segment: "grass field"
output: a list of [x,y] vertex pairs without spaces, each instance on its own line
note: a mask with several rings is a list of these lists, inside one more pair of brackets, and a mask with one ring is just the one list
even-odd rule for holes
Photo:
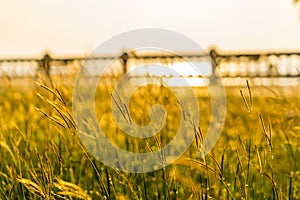
[[[300,156],[300,127],[299,118],[300,99],[297,88],[288,88],[295,95],[283,95],[280,88],[272,87],[266,88],[250,86],[241,88],[237,87],[227,88],[227,112],[225,124],[220,138],[214,149],[203,159],[198,158],[200,144],[208,128],[210,117],[210,99],[206,89],[200,88],[193,89],[198,99],[200,110],[200,123],[195,134],[197,138],[187,152],[172,165],[157,171],[146,173],[125,173],[105,166],[90,155],[83,146],[78,137],[76,127],[71,116],[72,88],[64,86],[63,82],[59,82],[53,87],[36,84],[34,88],[17,88],[9,86],[0,90],[0,199],[300,199],[300,173],[299,168]],[[146,125],[150,121],[146,110],[154,103],[161,103],[168,112],[167,124],[158,135],[145,141],[127,136],[121,132],[113,121],[109,108],[111,99],[109,95],[103,96],[101,86],[98,90],[96,101],[97,113],[100,125],[112,142],[125,149],[136,152],[141,151],[147,152],[155,150],[167,144],[173,137],[178,129],[180,109],[175,96],[166,88],[150,86],[141,88],[132,97],[129,110],[133,121],[141,125]]]

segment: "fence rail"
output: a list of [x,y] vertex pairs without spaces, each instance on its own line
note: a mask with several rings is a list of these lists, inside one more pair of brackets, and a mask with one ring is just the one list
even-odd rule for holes
[[[241,52],[221,53],[213,49],[207,54],[205,53],[198,53],[178,55],[166,55],[162,54],[156,55],[138,55],[130,53],[124,53],[118,57],[118,60],[122,66],[122,72],[126,73],[130,67],[129,61],[139,61],[146,62],[155,60],[157,62],[163,61],[164,63],[168,62],[170,63],[183,58],[195,59],[195,60],[207,57],[211,59],[215,64],[212,71],[214,75],[215,67],[218,68],[222,77],[300,77],[300,52],[267,52],[239,53]],[[22,76],[33,76],[37,70],[43,70],[49,74],[54,67],[58,71],[63,69],[56,66],[74,66],[79,67],[86,59],[86,57],[53,58],[46,54],[43,58],[39,59],[33,58],[22,58],[0,59],[0,76],[4,75],[17,77]],[[115,58],[114,56],[96,56],[87,58],[96,62],[100,61],[111,60]]]

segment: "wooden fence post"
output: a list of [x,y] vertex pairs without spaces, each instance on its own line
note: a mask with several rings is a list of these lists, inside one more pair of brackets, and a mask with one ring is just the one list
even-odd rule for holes
[[209,55],[212,61],[211,65],[212,69],[212,76],[216,76],[216,75],[217,59],[218,55],[217,51],[215,49],[211,49],[209,53]]
[[50,73],[50,69],[51,65],[50,67],[51,57],[50,58],[49,54],[46,53],[43,58],[42,57],[41,64],[43,66],[41,66],[45,71],[48,75]]
[[122,61],[123,67],[123,74],[127,73],[127,69],[128,71],[127,66],[127,62],[129,57],[127,53],[128,52],[124,52],[120,57]]

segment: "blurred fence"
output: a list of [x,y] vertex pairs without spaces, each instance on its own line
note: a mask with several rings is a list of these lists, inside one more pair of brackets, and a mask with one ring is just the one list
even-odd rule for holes
[[[204,53],[186,54],[180,55],[170,55],[166,54],[152,55],[148,54],[144,55],[139,55],[132,53],[124,53],[116,59],[112,56],[101,56],[89,57],[89,60],[93,60],[96,64],[114,59],[120,73],[125,73],[133,67],[139,65],[136,63],[157,63],[168,64],[176,62],[184,62],[183,58],[187,58],[196,62],[205,57],[209,57],[216,64],[215,67],[219,69],[220,75],[224,78],[235,78],[239,77],[256,78],[294,78],[298,83],[300,75],[300,52],[270,52],[248,53],[220,53],[213,49],[208,54]],[[0,59],[0,77],[19,78],[25,77],[34,78],[40,70],[50,74],[66,76],[79,69],[80,67],[86,59],[86,57],[52,58],[47,53],[43,58],[39,59],[30,58]],[[213,66],[211,75],[213,75],[215,70],[214,66]]]

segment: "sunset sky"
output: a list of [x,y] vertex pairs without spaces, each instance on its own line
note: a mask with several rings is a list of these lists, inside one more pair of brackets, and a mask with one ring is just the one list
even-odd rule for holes
[[100,0],[69,0],[65,1],[57,0],[0,0],[0,57],[29,56],[39,57],[47,50],[54,55],[74,55],[87,54],[104,41],[117,34],[134,29],[148,27],[169,29],[183,34],[196,41],[203,49],[215,44],[221,50],[255,50],[262,49],[279,50],[300,49],[300,9],[293,5],[292,0],[193,0],[154,0],[150,1],[140,0],[125,0],[121,1],[113,0],[108,1]]

